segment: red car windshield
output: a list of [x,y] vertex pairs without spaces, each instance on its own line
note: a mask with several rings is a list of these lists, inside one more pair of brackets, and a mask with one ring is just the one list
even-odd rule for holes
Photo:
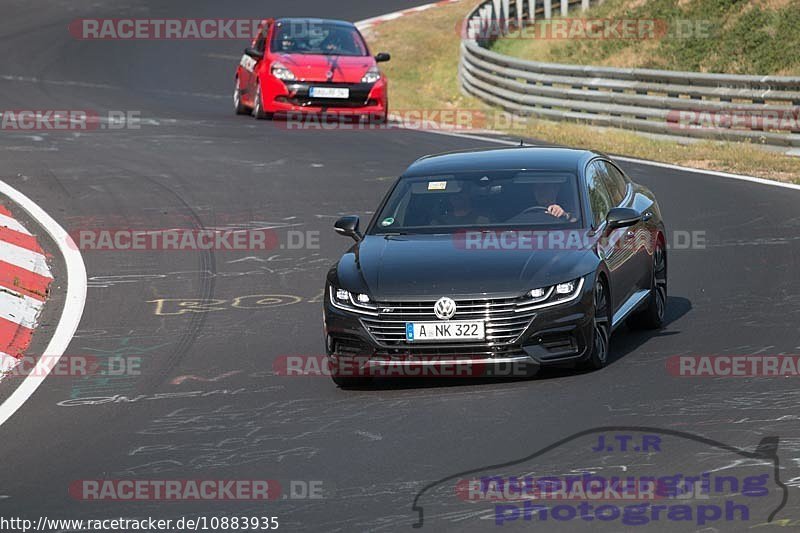
[[290,21],[277,24],[271,43],[270,50],[275,53],[328,55],[349,56],[368,56],[368,50],[359,32],[353,27],[338,23],[334,23],[314,21]]

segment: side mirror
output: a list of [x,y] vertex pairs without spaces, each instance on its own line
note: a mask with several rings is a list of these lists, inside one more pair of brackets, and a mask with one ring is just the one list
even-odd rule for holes
[[612,208],[606,216],[607,228],[610,230],[634,225],[642,220],[642,214],[631,208]]
[[388,53],[378,53],[375,57],[376,62],[387,62],[391,60],[391,55]]
[[360,221],[358,216],[345,216],[336,221],[334,228],[339,235],[348,236],[352,238],[357,242],[361,240],[363,236],[359,231],[359,227]]
[[254,59],[263,59],[264,55],[264,53],[254,48],[250,47],[249,47],[244,50],[244,54]]

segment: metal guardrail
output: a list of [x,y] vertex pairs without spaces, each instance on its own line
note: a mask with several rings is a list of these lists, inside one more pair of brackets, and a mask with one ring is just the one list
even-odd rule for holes
[[[530,61],[502,55],[487,49],[495,39],[527,25],[541,17],[548,19],[553,15],[553,2],[537,0],[484,0],[468,15],[463,24],[459,76],[461,87],[466,93],[518,115],[533,116],[556,120],[570,120],[661,134],[742,141],[795,147],[800,146],[800,77],[739,75],[574,65]],[[559,0],[558,11],[563,17],[571,10],[589,8],[589,0]]]

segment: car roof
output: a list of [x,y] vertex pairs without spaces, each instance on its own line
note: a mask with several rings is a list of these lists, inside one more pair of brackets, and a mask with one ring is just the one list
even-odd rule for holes
[[280,18],[275,20],[276,24],[289,23],[320,24],[318,23],[334,24],[343,26],[354,27],[354,23],[346,21],[335,19],[309,18],[299,17],[292,17],[290,18]]
[[415,176],[455,172],[505,170],[540,170],[576,172],[594,157],[607,157],[600,153],[588,150],[557,147],[511,147],[477,150],[459,151],[421,157],[404,172],[403,176]]

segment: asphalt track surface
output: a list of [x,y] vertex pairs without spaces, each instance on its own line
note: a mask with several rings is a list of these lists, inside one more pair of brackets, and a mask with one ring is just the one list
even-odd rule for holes
[[[83,252],[89,276],[89,294],[82,322],[67,354],[142,356],[142,375],[109,379],[51,377],[0,430],[0,514],[6,516],[76,518],[215,516],[278,516],[284,530],[369,531],[408,529],[418,516],[411,506],[418,491],[444,477],[521,458],[570,435],[602,426],[639,426],[682,431],[751,451],[763,437],[779,436],[780,475],[789,497],[777,518],[799,518],[800,438],[797,382],[791,379],[679,379],[666,374],[665,361],[671,355],[797,353],[800,349],[798,280],[800,220],[797,191],[638,164],[622,164],[632,177],[656,191],[671,232],[705,232],[706,249],[670,250],[669,325],[658,333],[621,331],[613,338],[613,364],[595,373],[549,372],[531,381],[392,380],[364,390],[340,391],[327,378],[271,376],[274,361],[281,356],[323,354],[319,298],[327,268],[349,244],[330,229],[339,214],[369,215],[393,180],[415,157],[434,152],[487,146],[487,142],[412,131],[351,132],[287,131],[273,124],[232,115],[230,96],[233,70],[244,43],[233,41],[81,42],[67,34],[66,25],[78,17],[252,17],[260,15],[313,15],[358,20],[414,5],[402,1],[206,2],[3,0],[0,4],[0,100],[4,109],[136,110],[147,120],[139,130],[0,134],[0,177],[36,201],[68,230],[96,227],[213,227],[231,222],[320,232],[319,249],[260,252]],[[325,500],[283,499],[273,502],[83,502],[69,496],[68,488],[76,479],[261,479],[322,481]],[[687,437],[652,461],[688,471],[731,468],[743,462]],[[454,493],[442,491],[426,504],[426,529],[477,530],[494,527],[493,521],[448,511]],[[545,460],[550,473],[584,467],[624,471],[624,460],[607,453],[582,458],[555,450]],[[644,530],[702,530],[694,522],[659,522]],[[212,311],[179,313],[181,300],[211,304]],[[582,524],[552,521],[535,527],[570,531]],[[282,306],[258,304],[257,295],[281,295]],[[0,394],[5,397],[16,383],[0,383]],[[195,396],[167,398],[157,394],[189,392]],[[723,524],[719,530],[747,529]]]

